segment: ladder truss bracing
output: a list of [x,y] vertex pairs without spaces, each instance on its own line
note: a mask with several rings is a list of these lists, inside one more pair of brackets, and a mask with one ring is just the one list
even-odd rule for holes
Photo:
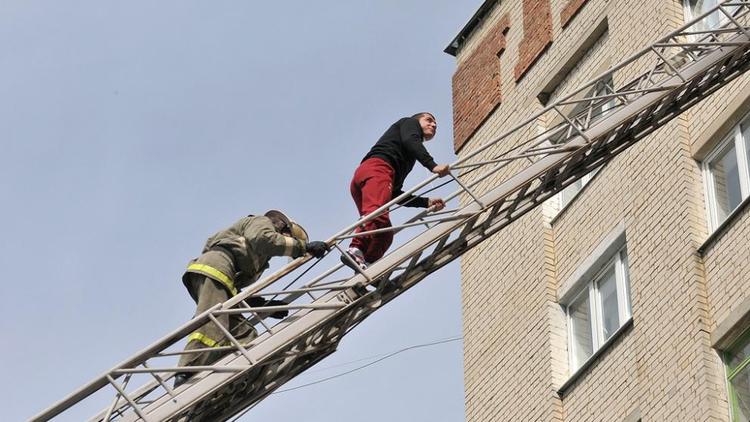
[[[566,187],[742,74],[750,65],[750,1],[726,1],[545,108],[502,135],[476,148],[452,165],[452,174],[443,179],[432,177],[327,240],[334,248],[324,259],[299,258],[224,303],[206,311],[33,418],[45,420],[83,408],[94,421],[225,420],[254,405],[301,372],[335,351],[340,339],[357,324],[433,272],[446,265]],[[408,194],[425,195],[443,191],[447,204],[459,204],[440,212],[428,209],[387,230],[400,231],[403,242],[388,255],[356,275],[337,261],[348,238],[359,235],[353,230],[383,212],[404,211],[397,202]],[[226,345],[211,349],[223,356],[211,366],[178,368],[175,363],[188,336],[195,329],[222,314],[241,315],[257,327],[259,336],[245,345],[228,331]],[[283,299],[289,306],[254,308],[247,304],[252,296]],[[188,382],[175,389],[171,387],[175,372],[197,372]],[[719,13],[723,25],[707,31],[701,21]],[[289,310],[289,316],[272,324],[266,316],[273,310]]]

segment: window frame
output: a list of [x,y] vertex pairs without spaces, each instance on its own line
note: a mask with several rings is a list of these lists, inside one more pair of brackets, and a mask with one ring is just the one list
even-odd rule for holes
[[[585,284],[575,296],[563,305],[565,313],[568,339],[568,362],[571,375],[585,366],[587,362],[596,356],[598,351],[604,347],[616,334],[623,327],[632,319],[632,308],[630,296],[630,280],[628,267],[629,263],[626,245],[622,245],[606,262]],[[577,347],[575,339],[570,308],[583,294],[588,294],[589,302],[588,314],[590,323],[589,328],[592,341],[592,354],[579,363],[576,357]],[[599,286],[604,277],[613,267],[615,272],[616,292],[618,303],[618,328],[611,333],[609,337],[604,337],[603,303]]]
[[[688,22],[694,19],[701,14],[695,14],[690,4],[690,0],[682,0],[683,9],[684,13],[684,18],[686,22]],[[718,0],[717,3],[722,0]]]
[[739,422],[737,418],[738,412],[738,402],[735,390],[731,382],[735,376],[744,371],[750,371],[750,355],[746,357],[739,363],[734,368],[730,367],[731,355],[738,349],[747,344],[750,344],[750,325],[728,348],[721,353],[725,372],[725,379],[728,397],[728,402],[730,406],[730,420]]
[[[690,5],[690,0],[683,0],[682,3],[683,4],[684,18],[686,23],[691,21],[697,17],[706,12],[703,12],[696,14],[693,11]],[[717,10],[717,11],[713,13],[719,13],[719,22],[717,28],[725,24],[728,20],[726,16],[721,12]],[[714,28],[710,28],[703,22],[704,27],[702,30],[716,29]],[[715,0],[716,5],[710,6],[712,8],[719,4],[723,0]],[[697,35],[692,35],[693,40],[697,40],[701,37]],[[708,15],[701,21],[706,21],[704,20],[712,15]]]
[[[598,167],[583,176],[578,180],[568,185],[554,196],[556,205],[556,209],[553,216],[553,219],[562,213],[578,196],[599,171],[602,167]],[[612,93],[608,88],[614,86],[614,79],[611,72],[606,79],[601,79],[602,84],[597,84],[586,96],[593,94],[596,96],[608,95]],[[610,100],[598,105],[592,114],[598,118],[602,118],[614,108],[615,102],[614,98]],[[570,115],[576,116],[586,108],[585,103],[580,103],[573,108],[569,114]],[[580,188],[574,188],[577,184],[579,180],[581,183]]]
[[[750,158],[747,156],[748,148],[745,144],[750,143],[750,139],[745,140],[742,133],[743,123],[750,128],[750,115],[746,115],[740,122],[732,127],[729,134],[714,146],[711,151],[701,163],[701,168],[703,176],[705,191],[706,210],[707,216],[709,233],[716,231],[750,194]],[[718,158],[720,153],[731,144],[733,144],[735,151],[734,157],[737,163],[741,198],[737,206],[727,212],[727,216],[723,220],[719,221],[715,179],[714,175],[710,168],[712,163]]]
[[[600,168],[597,168],[586,174],[576,181],[567,186],[555,195],[558,195],[559,207],[558,214],[570,205],[583,190],[593,178]],[[579,180],[581,183],[580,188],[574,189]]]

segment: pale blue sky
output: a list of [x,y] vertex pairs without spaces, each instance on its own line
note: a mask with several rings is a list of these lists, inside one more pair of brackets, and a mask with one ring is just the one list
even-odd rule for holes
[[[0,3],[0,144],[4,153],[0,174],[0,228],[5,240],[0,245],[4,281],[0,286],[4,304],[0,309],[3,420],[25,420],[191,318],[195,306],[179,280],[186,261],[198,253],[206,237],[244,215],[279,207],[304,224],[313,238],[326,238],[357,218],[347,187],[355,166],[374,141],[396,119],[425,109],[436,113],[439,133],[427,146],[439,163],[455,161],[452,149],[451,78],[456,66],[453,58],[441,52],[483,1],[420,0],[243,2],[239,1],[55,1],[13,0]],[[241,420],[245,421],[455,421],[463,419],[462,342],[454,342],[400,355],[350,375],[315,386],[272,396]],[[459,266],[455,263],[438,272],[363,323],[343,340],[337,353],[286,387],[328,376],[353,366],[321,369],[417,344],[461,335]],[[418,164],[406,184],[414,184],[430,175]]]

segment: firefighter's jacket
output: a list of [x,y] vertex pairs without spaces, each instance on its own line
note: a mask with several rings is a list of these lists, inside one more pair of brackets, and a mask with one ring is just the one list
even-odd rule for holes
[[227,288],[231,295],[235,295],[241,289],[251,284],[258,279],[264,270],[268,268],[271,256],[289,256],[295,258],[301,256],[305,253],[305,243],[297,239],[279,234],[275,229],[270,219],[264,216],[249,216],[241,219],[228,228],[213,235],[207,241],[200,257],[191,260],[183,277],[183,281],[191,295],[197,302],[197,292],[192,291],[192,284],[188,282],[188,273],[199,273],[217,281]]

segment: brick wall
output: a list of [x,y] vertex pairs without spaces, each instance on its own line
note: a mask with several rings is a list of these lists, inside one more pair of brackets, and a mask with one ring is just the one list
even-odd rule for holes
[[[621,421],[637,409],[645,420],[727,420],[728,414],[721,362],[710,344],[710,332],[750,294],[750,254],[746,239],[750,236],[750,212],[746,210],[701,256],[696,250],[707,238],[703,182],[699,163],[691,155],[695,135],[712,123],[730,97],[750,82],[746,75],[640,142],[603,168],[585,189],[552,222],[539,207],[463,256],[461,260],[465,343],[464,355],[467,422],[515,420],[556,421]],[[496,61],[502,97],[492,110],[478,112],[480,124],[462,137],[459,156],[507,131],[541,107],[535,97],[549,73],[606,13],[609,31],[561,82],[552,100],[589,79],[605,59],[614,65],[684,23],[681,2],[670,0],[645,1],[567,0],[541,2],[513,0],[500,2],[458,54],[459,68],[469,62],[506,17],[512,25],[504,40],[504,54]],[[556,390],[569,379],[566,321],[557,297],[558,289],[609,232],[622,222],[627,230],[633,325],[559,397]],[[477,186],[480,191],[489,189],[514,171],[511,167],[507,174],[495,176]],[[546,44],[528,39],[533,33],[547,39]],[[634,75],[615,75],[615,83],[621,83]],[[472,112],[455,105],[467,120]],[[540,17],[526,17],[532,10],[540,10]],[[540,29],[526,22],[541,21]],[[508,139],[508,146],[521,139]]]
[[550,0],[523,0],[523,27],[524,37],[521,43],[519,51],[519,58],[514,70],[514,76],[516,81],[520,80],[542,53],[552,42],[552,21],[550,5]]
[[506,46],[506,32],[509,28],[509,19],[506,15],[494,24],[479,46],[459,66],[453,77],[452,81],[454,112],[454,148],[457,152],[464,143],[477,129],[484,121],[487,116],[499,105],[502,99],[502,91],[500,57]]
[[583,6],[588,0],[570,0],[565,6],[560,14],[560,21],[562,27],[566,27],[571,20]]

